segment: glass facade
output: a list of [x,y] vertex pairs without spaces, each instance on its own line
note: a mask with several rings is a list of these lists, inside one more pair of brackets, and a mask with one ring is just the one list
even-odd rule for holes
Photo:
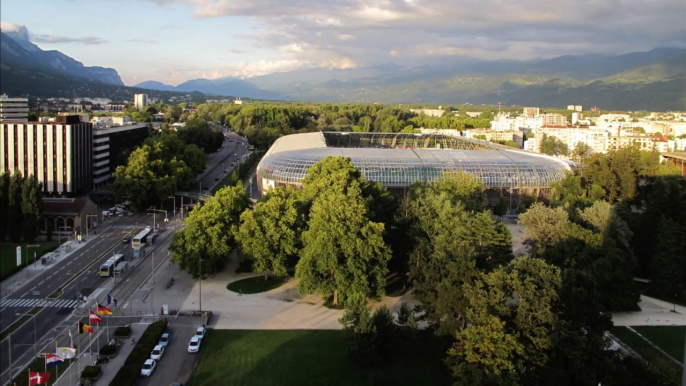
[[[425,136],[418,142],[427,147],[396,147],[399,141],[376,135],[384,142],[370,140],[370,133],[349,133],[367,135],[360,140],[353,137],[351,145],[364,147],[329,147],[271,152],[259,164],[257,170],[258,177],[269,182],[272,186],[290,185],[299,186],[308,169],[317,162],[329,156],[339,156],[350,158],[366,179],[379,182],[390,188],[406,188],[416,181],[434,181],[440,179],[445,173],[459,171],[469,172],[480,178],[486,188],[501,189],[541,188],[548,187],[550,183],[560,181],[570,168],[564,161],[550,157],[477,141],[465,141],[461,138],[438,136],[432,139]],[[450,143],[449,148],[435,145],[439,142]],[[336,138],[336,145],[343,145],[340,134]],[[333,142],[330,138],[326,138],[328,147]],[[409,141],[403,138],[400,143]],[[360,144],[366,140],[367,144]]]

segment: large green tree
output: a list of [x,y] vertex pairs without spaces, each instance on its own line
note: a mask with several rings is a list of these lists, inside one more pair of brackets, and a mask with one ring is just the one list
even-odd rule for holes
[[22,192],[24,185],[24,178],[19,170],[15,170],[10,179],[8,203],[8,216],[9,220],[8,235],[11,241],[15,243],[19,242],[22,238],[24,218],[22,211]]
[[10,175],[6,172],[2,172],[0,175],[0,242],[4,241],[7,234],[8,229],[10,225],[9,218],[9,213]]
[[675,298],[686,299],[686,221],[680,223],[669,218],[663,218],[659,223],[657,230],[657,245],[655,251],[655,255],[652,260],[652,275],[653,283],[651,289],[657,294]]
[[35,177],[32,175],[25,179],[22,191],[22,200],[21,205],[23,217],[23,239],[27,242],[33,242],[40,232],[40,226],[43,216],[42,186]]
[[306,225],[302,208],[302,203],[298,201],[297,191],[289,188],[278,187],[269,191],[264,198],[255,205],[254,209],[249,209],[242,213],[240,229],[237,236],[243,251],[253,258],[253,271],[284,276],[287,275],[288,268],[294,266],[297,261],[301,247],[301,235]]
[[195,278],[211,275],[219,271],[229,259],[231,250],[236,246],[235,236],[238,232],[240,214],[247,209],[250,203],[244,188],[240,186],[228,186],[218,191],[215,196],[207,200],[199,207],[193,210],[186,220],[186,227],[174,234],[170,248],[173,261],[177,262],[181,268],[186,270]]

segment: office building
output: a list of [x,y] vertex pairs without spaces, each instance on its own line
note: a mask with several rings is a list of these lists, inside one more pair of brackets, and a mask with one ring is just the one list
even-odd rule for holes
[[148,98],[147,94],[135,94],[134,99],[134,104],[135,108],[140,110],[143,109],[148,106]]
[[113,173],[118,166],[126,164],[126,162],[133,149],[141,145],[149,135],[148,123],[131,123],[124,125],[106,125],[99,121],[93,132],[93,182],[96,189],[101,188],[107,185],[113,177]]
[[28,98],[11,98],[4,94],[0,96],[0,121],[15,121],[24,122],[28,121]]
[[62,196],[87,193],[92,185],[93,177],[93,124],[89,122],[82,122],[79,116],[58,116],[55,122],[22,122],[0,121],[0,170],[8,172],[20,171],[24,175],[34,175],[43,186],[44,195]]

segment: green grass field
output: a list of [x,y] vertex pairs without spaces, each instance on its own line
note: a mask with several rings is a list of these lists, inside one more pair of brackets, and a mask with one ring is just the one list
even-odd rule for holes
[[684,354],[686,334],[686,326],[637,326],[632,328],[676,359],[683,362],[684,358]]
[[[676,382],[681,379],[681,375],[682,367],[678,365],[668,358],[661,352],[653,347],[632,331],[625,327],[614,326],[610,332],[644,359],[656,367],[660,371],[668,377]],[[672,339],[678,334],[671,330],[660,330],[664,328],[673,328],[671,327],[653,327],[647,326],[648,330],[643,330],[647,327],[631,327],[659,347],[669,353],[666,347],[659,343],[663,342],[667,339]],[[682,349],[681,353],[683,356],[684,335],[682,326],[681,341]],[[642,334],[650,329],[651,337]],[[652,337],[660,337],[653,340]]]
[[[50,252],[56,249],[59,245],[57,241],[51,241],[49,242],[19,243],[20,244],[8,243],[4,243],[0,244],[0,280],[2,280],[16,272],[16,246],[22,246],[22,267],[26,265],[26,262],[33,263],[33,256],[35,251],[37,260],[46,253]],[[40,245],[40,247],[32,247],[27,250],[26,245]]]
[[266,281],[263,275],[231,282],[227,286],[227,290],[237,293],[241,291],[242,294],[253,294],[266,292],[279,287],[286,282],[286,278],[280,277],[269,277]]
[[335,330],[216,330],[210,332],[203,345],[200,358],[190,384],[194,386],[236,386],[240,385],[281,386],[298,386],[309,385],[328,386],[415,385],[451,385],[453,381],[443,361],[450,342],[440,340],[430,332],[421,331],[415,340],[394,351],[393,357],[374,368],[362,368],[351,361],[346,354],[346,343],[343,331]]

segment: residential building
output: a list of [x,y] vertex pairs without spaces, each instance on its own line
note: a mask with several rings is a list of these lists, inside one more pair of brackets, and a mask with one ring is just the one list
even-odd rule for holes
[[134,104],[135,108],[140,110],[148,106],[148,98],[147,94],[135,94],[134,97]]
[[646,151],[656,150],[660,152],[669,152],[669,140],[665,137],[641,134],[642,135],[610,135],[608,138],[607,150],[617,150],[625,148],[634,147],[638,148],[640,150],[648,150]]
[[447,111],[440,108],[438,109],[410,109],[410,111],[414,113],[419,115],[423,114],[430,117],[442,117],[444,113],[445,111]]
[[466,130],[463,135],[468,138],[483,139],[491,142],[500,143],[498,142],[514,141],[520,149],[523,148],[524,136],[521,131],[500,131],[484,129],[474,129],[470,130]]
[[567,117],[560,114],[543,114],[542,116],[541,114],[542,120],[542,126],[564,126],[566,127],[568,123],[567,118]]
[[243,103],[243,102],[240,98],[236,98],[234,101],[234,104],[238,105],[242,105]]
[[593,152],[600,153],[605,153],[607,150],[607,139],[609,135],[607,130],[595,127],[591,128],[582,126],[542,126],[534,136],[530,136],[524,143],[524,149],[535,152],[540,152],[540,143],[544,134],[550,137],[555,137],[567,145],[570,153],[575,149],[579,142],[583,142],[591,148]]
[[93,124],[89,122],[82,122],[79,116],[58,116],[55,122],[22,122],[0,121],[0,170],[10,172],[18,170],[24,175],[34,175],[43,186],[44,194],[58,196],[71,195],[88,192],[92,185],[93,177]]
[[94,117],[90,120],[92,122],[100,127],[110,127],[121,126],[133,123],[130,116],[100,116],[98,117]]
[[579,112],[583,111],[583,107],[580,105],[568,105],[567,108],[567,110],[570,110]]
[[508,132],[516,130],[515,119],[509,118],[503,115],[499,115],[494,120],[490,122],[492,130],[497,131],[501,131]]
[[536,117],[540,115],[540,108],[536,107],[524,107],[522,116],[531,118]]
[[118,166],[126,164],[127,159],[133,150],[142,144],[149,135],[148,123],[129,123],[125,125],[113,125],[105,126],[100,120],[93,132],[93,184],[96,189],[101,188],[107,185],[113,177],[113,173]]
[[0,96],[0,121],[15,121],[24,122],[28,121],[28,98],[11,98],[4,94]]

